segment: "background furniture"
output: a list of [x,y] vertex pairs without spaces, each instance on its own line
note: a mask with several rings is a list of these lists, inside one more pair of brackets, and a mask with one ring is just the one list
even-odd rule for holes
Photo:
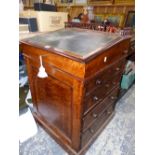
[[[135,9],[135,0],[103,0],[105,1],[97,0],[87,0],[83,2],[84,1],[78,0],[74,0],[70,3],[63,3],[68,1],[67,0],[62,2],[60,1],[62,0],[57,0],[53,1],[55,2],[57,9],[57,11],[62,12],[68,12],[68,13],[72,19],[75,17],[79,16],[77,15],[83,12],[83,7],[85,6],[89,6],[94,7],[93,12],[95,14],[124,14],[126,19],[128,12],[129,11],[134,11]],[[33,0],[25,0],[24,4],[24,8],[27,9],[33,9],[33,5],[32,2],[30,3],[29,1],[35,1]],[[38,2],[42,2],[41,0]]]
[[108,19],[109,22],[113,24],[112,25],[120,27],[123,27],[125,18],[125,14],[119,14],[121,13],[115,14],[117,13],[113,14],[115,13],[106,13],[102,14],[95,14],[95,21],[101,22],[105,20],[106,19]]
[[[128,62],[128,60],[133,62],[134,64],[135,62],[135,38],[133,35],[130,41],[129,48],[128,56],[126,58],[126,62]],[[121,88],[120,90],[118,99],[120,99],[124,94],[125,96],[125,94],[129,89],[129,88],[133,87],[132,86],[135,82],[135,72],[133,75],[132,73],[129,80],[132,80],[132,84],[131,82],[129,82],[130,86],[128,87],[126,88],[128,89],[123,89]]]
[[29,28],[28,24],[19,24],[19,33],[29,33],[30,31],[29,32]]
[[49,11],[56,12],[57,10],[55,6],[53,5],[51,5],[43,3],[34,3],[34,10],[37,11]]
[[[57,5],[57,10],[63,12],[68,12],[72,19],[75,17],[79,16],[77,15],[83,12],[83,7],[86,6],[93,6],[94,10],[93,8],[93,13],[96,14],[124,14],[126,19],[128,12],[129,11],[134,11],[135,9],[134,0],[123,0],[123,1],[115,3],[117,2],[114,0],[113,3],[106,4],[106,1],[99,1],[95,0],[90,2],[89,0],[86,2],[88,3],[82,4],[76,4],[76,2],[73,4],[67,5],[69,4],[64,4],[57,2],[56,1]],[[123,2],[124,1],[124,4]]]
[[[37,121],[47,130],[49,134],[53,136],[59,144],[63,147],[71,154],[77,154],[82,155],[101,132],[113,116],[114,114],[115,103],[117,99],[120,87],[120,81],[124,68],[128,52],[130,37],[123,37],[118,35],[82,29],[68,28],[70,29],[64,29],[48,33],[22,41],[21,43],[27,66],[27,68],[34,107],[34,112],[33,114]],[[43,64],[49,77],[43,78],[38,78],[38,69],[40,66],[40,60],[39,58],[42,54]]]
[[64,28],[65,24],[64,24],[68,19],[68,13],[62,12],[57,12],[43,11],[39,11],[27,10],[29,11],[24,11],[20,13],[20,18],[32,18],[32,17],[37,19],[37,23],[38,29],[39,32],[52,31],[53,31]]
[[130,27],[135,28],[135,11],[129,11],[125,22],[125,27]]

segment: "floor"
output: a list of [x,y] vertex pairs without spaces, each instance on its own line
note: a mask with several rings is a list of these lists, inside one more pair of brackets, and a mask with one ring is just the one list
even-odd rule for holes
[[[85,155],[134,155],[135,153],[135,86],[133,85],[129,90],[118,102],[116,108],[116,113],[114,117],[104,130],[97,139],[92,145],[86,153]],[[20,155],[69,155],[43,130],[39,125],[38,128],[38,133],[33,137],[29,139],[25,142],[21,144],[20,145]]]

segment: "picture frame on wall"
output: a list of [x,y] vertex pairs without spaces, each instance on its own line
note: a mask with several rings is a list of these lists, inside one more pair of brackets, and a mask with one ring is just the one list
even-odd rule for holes
[[87,0],[75,0],[75,4],[87,4]]
[[61,0],[59,1],[63,4],[69,3],[73,3],[73,0]]
[[24,7],[29,7],[30,3],[30,1],[28,0],[22,0]]
[[98,4],[113,4],[114,0],[88,0],[88,3],[92,4],[90,3],[95,4],[93,3]]
[[134,28],[135,26],[135,11],[129,11],[125,22],[125,27],[130,27]]
[[115,4],[123,4],[134,5],[135,4],[135,0],[115,0]]
[[114,3],[114,0],[88,0],[88,5],[110,5]]

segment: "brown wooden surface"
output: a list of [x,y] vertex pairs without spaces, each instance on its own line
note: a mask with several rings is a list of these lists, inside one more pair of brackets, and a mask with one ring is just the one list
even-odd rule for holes
[[[86,70],[85,77],[92,75],[90,74],[95,75],[93,74],[100,70],[106,67],[107,66],[108,66],[114,62],[122,58],[122,57],[126,57],[128,53],[129,44],[129,40],[131,39],[128,39],[123,41],[122,42],[115,45],[109,49],[107,51],[96,57],[96,59],[91,60],[93,61],[88,62],[86,66]],[[104,61],[105,57],[107,58],[105,63]]]
[[[128,40],[132,37],[130,36],[122,36],[116,33],[116,34],[105,32],[94,31],[86,29],[74,28],[67,28],[65,29],[58,30],[54,32],[45,33],[36,37],[34,37],[20,41],[23,45],[24,46],[31,46],[31,48],[38,48],[37,52],[38,51],[40,50],[44,51],[48,51],[48,53],[55,54],[57,54],[51,57],[50,56],[49,54],[48,58],[52,59],[57,59],[57,55],[62,56],[61,59],[64,59],[65,62],[66,60],[64,57],[69,58],[67,61],[74,60],[79,62],[84,62],[82,63],[88,62],[98,56],[100,56],[101,52],[103,57],[112,55],[113,57],[119,53],[119,55],[123,54],[125,52],[123,51],[119,51],[114,53],[115,49],[113,48],[117,48],[117,50],[121,50],[119,49],[123,47],[126,51],[126,47],[124,48],[123,45],[128,46],[123,42],[128,42]],[[112,57],[108,57],[108,63],[110,59],[111,60]],[[56,62],[60,64],[59,58]],[[46,46],[50,46],[47,50]],[[78,63],[79,67],[82,64]],[[110,51],[111,52],[106,53],[106,51]],[[77,63],[73,61],[72,64]],[[94,42],[94,47],[92,43]],[[64,40],[63,38],[62,36],[64,36]],[[78,44],[79,46],[76,45]]]
[[104,110],[105,110],[108,105],[109,107],[109,105],[114,103],[117,97],[118,93],[118,88],[114,89],[106,98],[102,98],[104,99],[91,110],[89,112],[83,119],[83,132],[88,129],[88,126],[89,128],[91,124],[96,121],[97,118],[100,117],[100,116]]
[[83,133],[81,142],[81,146],[82,146],[86,145],[91,138],[97,131],[97,130],[101,128],[101,127],[106,121],[113,112],[114,108],[113,110],[113,105],[111,105],[106,109],[105,110],[102,114],[101,114],[99,118],[97,118],[97,119],[89,129],[86,129],[88,130],[84,132],[86,133]]
[[121,77],[122,72],[116,79],[116,77],[112,79],[107,81],[106,84],[105,84],[98,89],[93,91],[90,95],[85,98],[84,103],[84,112],[83,112],[85,116],[92,108],[93,108],[99,103],[103,101],[104,97],[106,97],[106,96],[113,88],[119,84]]
[[59,70],[66,72],[66,73],[76,77],[79,78],[80,78],[84,77],[85,69],[85,64],[77,62],[65,57],[55,53],[49,53],[46,51],[37,47],[34,47],[30,45],[25,44],[21,43],[23,44],[21,45],[24,52],[24,56],[25,55],[30,58],[29,59],[33,60],[34,64],[35,62],[39,65],[38,66],[40,65],[39,60],[39,56],[42,55],[46,55],[44,56],[43,57],[43,63],[45,63],[54,67],[58,69]]
[[118,61],[115,63],[114,63],[103,70],[102,70],[95,75],[94,77],[94,74],[92,78],[91,76],[85,83],[86,92],[86,96],[90,94],[93,90],[106,84],[107,80],[108,81],[114,77],[114,78],[118,76],[121,72],[122,74],[123,68],[124,70],[125,59],[123,58],[124,59],[119,59],[119,61]]
[[[34,47],[30,45],[22,43],[21,47],[23,51],[27,67],[28,75],[32,96],[34,107],[34,117],[63,148],[71,155],[83,155],[108,122],[109,122],[114,112],[114,102],[116,101],[117,93],[119,89],[119,84],[125,63],[125,59],[128,53],[123,54],[124,50],[128,50],[129,39],[125,39],[120,42],[115,44],[115,45],[103,52],[101,51],[99,55],[95,55],[87,62],[80,62],[70,58],[63,56],[58,53],[50,53],[46,50],[41,49],[38,47]],[[40,55],[47,55],[43,57],[43,65],[49,77],[42,79],[37,77],[38,70],[40,65],[39,58]],[[97,118],[93,119],[96,116],[92,116],[93,113],[98,113],[99,115]],[[104,63],[104,57],[107,56],[107,63]],[[99,101],[95,99],[95,102],[93,99],[95,96],[99,98]],[[101,80],[101,85],[99,81],[96,80]]]

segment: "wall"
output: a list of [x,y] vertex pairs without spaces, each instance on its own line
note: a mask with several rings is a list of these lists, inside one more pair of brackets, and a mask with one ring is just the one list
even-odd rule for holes
[[[109,3],[106,2],[106,3],[101,0],[88,0],[88,4],[89,6],[93,6],[94,8],[94,14],[98,14],[111,13],[121,13],[125,14],[125,18],[127,15],[129,10],[130,11],[134,11],[135,9],[135,3],[134,5],[135,1],[133,0],[109,0]],[[69,14],[71,17],[72,18],[76,17],[79,13],[83,12],[83,7],[86,5],[75,5],[74,3],[69,6],[67,3],[66,5],[64,4],[62,5],[61,3],[57,3],[57,5],[58,11],[69,12]]]
[[[98,14],[109,13],[122,13],[127,14],[129,10],[130,11],[134,11],[135,9],[134,5],[128,6],[117,6],[114,5],[110,6],[94,6],[94,14]],[[70,8],[65,6],[56,6],[58,7],[58,11],[69,12],[69,14],[70,14],[72,18],[76,16],[80,13],[83,12],[83,6],[71,6]]]

